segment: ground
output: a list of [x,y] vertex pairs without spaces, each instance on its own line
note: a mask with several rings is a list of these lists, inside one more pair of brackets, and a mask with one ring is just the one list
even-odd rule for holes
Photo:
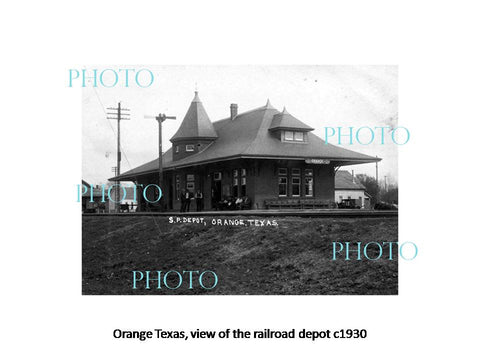
[[[279,226],[220,226],[211,224],[211,218],[205,217],[206,224],[178,223],[171,224],[168,217],[158,216],[83,216],[82,250],[83,274],[82,294],[150,294],[154,295],[191,294],[213,294],[217,295],[240,294],[331,294],[378,294],[393,295],[398,293],[398,261],[394,251],[394,260],[388,260],[387,250],[380,260],[370,261],[365,259],[345,261],[343,257],[335,261],[332,260],[332,242],[396,242],[398,237],[398,218],[362,218],[358,219],[279,217],[272,218],[246,217],[236,217],[240,219],[276,220]],[[132,288],[133,270],[146,271],[167,270],[213,270],[218,276],[218,285],[212,290],[205,290],[196,285],[194,289],[183,286],[176,290]],[[375,258],[375,251],[369,251],[368,255]]]

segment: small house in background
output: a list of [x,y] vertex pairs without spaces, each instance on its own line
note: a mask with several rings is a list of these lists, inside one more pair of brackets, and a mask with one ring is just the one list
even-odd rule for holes
[[[82,195],[82,213],[100,213],[108,211],[108,200],[106,197],[104,202],[102,202],[103,195],[102,194],[102,187],[98,185],[93,186],[88,183],[82,179],[82,185],[87,187],[87,191]],[[82,188],[82,193],[84,192]]]
[[[136,212],[138,202],[137,201],[134,187],[130,184],[120,184],[124,187],[120,191],[120,199],[121,197],[120,206],[120,212]],[[116,212],[116,204],[114,201],[110,201],[107,208],[109,212]],[[116,184],[113,182],[108,182],[105,186],[105,192],[107,193],[109,188]],[[115,192],[113,187],[110,193],[110,197],[115,200]]]
[[351,172],[344,170],[337,170],[335,177],[335,200],[339,207],[352,208],[358,208],[371,209],[371,197],[366,191],[366,189],[355,176],[353,171]]
[[[115,184],[113,183],[91,185],[82,179],[82,185],[87,187],[87,191],[82,196],[82,213],[96,213],[115,212],[116,209],[115,192],[113,187],[109,194],[109,189]],[[137,204],[134,188],[129,185],[123,185],[125,192],[121,188],[120,193],[121,200],[120,203],[120,212],[136,212]],[[108,200],[110,195],[112,201]],[[82,188],[82,193],[84,192]]]

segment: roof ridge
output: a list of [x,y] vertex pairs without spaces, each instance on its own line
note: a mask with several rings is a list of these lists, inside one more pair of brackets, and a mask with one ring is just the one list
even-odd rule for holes
[[[266,106],[262,107],[264,108],[264,113],[256,134],[254,138],[244,149],[241,153],[242,154],[248,151],[257,140],[259,136],[260,131],[266,120],[266,116],[267,110],[276,110],[278,113],[278,110],[272,107],[268,107],[269,101]],[[267,136],[269,136],[268,131],[268,127],[266,128],[267,132]]]
[[[262,110],[278,110],[272,106],[267,104],[260,107],[255,108],[241,113],[238,113],[235,117],[233,121],[239,117],[243,115],[248,114],[255,111]],[[217,123],[221,121],[230,120],[230,117],[226,117],[212,122],[213,123]]]

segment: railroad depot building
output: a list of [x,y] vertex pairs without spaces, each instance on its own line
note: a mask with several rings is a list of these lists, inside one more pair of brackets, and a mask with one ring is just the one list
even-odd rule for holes
[[[288,113],[286,109],[279,111],[268,102],[265,106],[239,113],[237,104],[230,105],[230,117],[215,122],[211,121],[196,91],[194,98],[178,130],[171,139],[172,147],[162,155],[163,167],[163,207],[169,210],[180,210],[181,204],[180,199],[182,188],[194,194],[198,189],[203,193],[204,210],[217,208],[217,204],[224,200],[248,196],[252,209],[261,209],[285,205],[292,207],[331,207],[335,202],[335,172],[340,166],[374,162],[380,159],[329,144],[312,133],[313,128]],[[124,181],[131,181],[139,185],[158,184],[158,158],[109,180]],[[148,206],[140,194],[137,197],[141,211]]]

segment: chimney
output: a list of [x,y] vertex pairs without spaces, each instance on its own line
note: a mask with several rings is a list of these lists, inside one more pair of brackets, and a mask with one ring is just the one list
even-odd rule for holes
[[232,120],[237,116],[238,112],[238,105],[236,104],[231,104],[230,107],[230,119]]
[[352,175],[352,182],[355,183],[355,179],[354,170],[351,171]]

